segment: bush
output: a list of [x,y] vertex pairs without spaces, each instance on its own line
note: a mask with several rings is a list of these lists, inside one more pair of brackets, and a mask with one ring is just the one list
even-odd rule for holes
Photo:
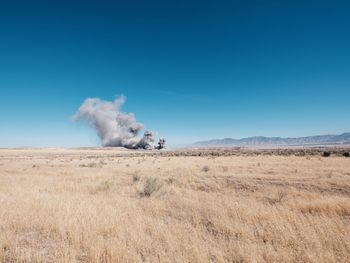
[[159,191],[163,186],[163,182],[158,178],[152,177],[148,177],[145,181],[143,191],[141,194],[142,196],[149,197],[153,194]]
[[202,169],[202,171],[207,172],[210,170],[208,166],[204,166]]
[[106,192],[110,191],[113,185],[113,183],[109,181],[104,181],[102,182],[90,193],[95,194],[99,192]]
[[323,155],[321,156],[325,157],[329,157],[331,154],[331,152],[323,152]]
[[138,173],[134,173],[133,176],[133,182],[136,182],[140,180],[140,175]]
[[270,205],[275,205],[282,202],[287,197],[287,193],[283,191],[279,191],[276,196],[272,197],[265,197],[265,198]]
[[82,164],[78,166],[83,167],[93,168],[97,167],[97,164],[93,162],[92,162],[88,164]]

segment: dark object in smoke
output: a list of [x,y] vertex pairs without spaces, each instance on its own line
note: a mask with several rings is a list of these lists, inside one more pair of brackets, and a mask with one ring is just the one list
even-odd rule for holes
[[350,152],[344,152],[343,155],[345,157],[350,157]]
[[323,155],[321,156],[326,157],[330,157],[331,153],[332,152],[323,152]]
[[160,150],[164,148],[165,148],[165,142],[166,142],[164,138],[160,138],[158,144],[155,148],[155,149]]
[[133,134],[135,136],[137,136],[139,131],[138,129],[133,128],[129,128],[129,132]]

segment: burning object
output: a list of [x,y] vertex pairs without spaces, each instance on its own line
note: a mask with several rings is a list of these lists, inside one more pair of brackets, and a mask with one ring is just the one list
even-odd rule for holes
[[86,122],[97,131],[97,134],[101,141],[103,147],[111,147],[120,146],[132,149],[159,149],[164,148],[165,140],[161,139],[156,148],[153,145],[155,138],[155,134],[147,130],[141,138],[139,134],[144,127],[142,123],[137,122],[133,113],[125,113],[120,110],[125,102],[125,96],[121,96],[112,101],[105,101],[98,98],[90,98],[86,99],[73,118],[77,121],[82,120],[88,121]]

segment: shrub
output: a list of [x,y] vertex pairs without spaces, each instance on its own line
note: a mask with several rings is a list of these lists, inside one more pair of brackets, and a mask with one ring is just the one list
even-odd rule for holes
[[287,193],[283,191],[279,191],[275,197],[265,197],[265,198],[268,202],[271,205],[275,205],[282,202],[286,197],[287,195]]
[[133,175],[133,182],[136,182],[140,180],[140,174],[139,176],[138,172],[135,172]]
[[167,178],[165,181],[167,184],[173,184],[175,181],[176,180],[172,177]]
[[321,156],[325,157],[329,157],[331,154],[331,152],[323,152],[323,155]]
[[107,192],[112,188],[113,184],[112,182],[108,181],[104,181],[102,182],[96,187],[94,191],[91,192],[94,194],[95,194],[99,192]]
[[208,166],[204,166],[202,169],[202,171],[207,172],[210,170]]
[[91,162],[91,163],[78,165],[81,167],[84,167],[93,168],[97,167],[97,164],[94,162]]
[[143,191],[141,194],[143,196],[149,197],[153,194],[159,191],[163,186],[163,182],[158,178],[152,177],[147,177],[145,181]]

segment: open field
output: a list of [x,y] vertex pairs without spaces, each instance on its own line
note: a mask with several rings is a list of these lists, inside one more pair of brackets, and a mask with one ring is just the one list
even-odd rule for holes
[[0,262],[350,262],[350,159],[342,156],[343,152],[338,151],[327,158],[320,156],[321,150],[301,153],[278,154],[267,151],[263,154],[250,151],[212,151],[206,150],[150,152],[113,149],[72,149],[10,150],[2,149],[0,155]]

